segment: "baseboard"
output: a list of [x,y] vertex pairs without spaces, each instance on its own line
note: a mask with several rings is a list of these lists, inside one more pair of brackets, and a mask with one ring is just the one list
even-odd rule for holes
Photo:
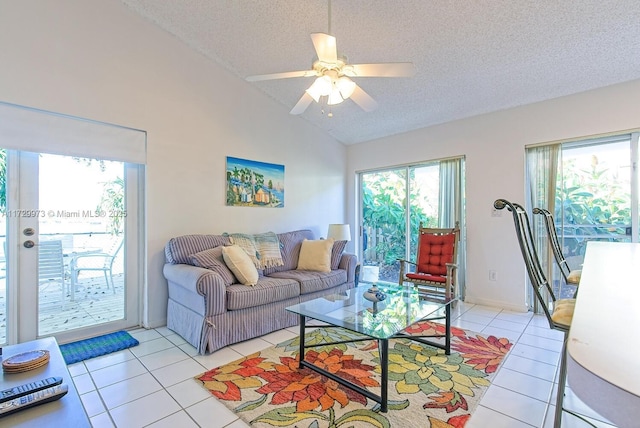
[[142,327],[148,329],[163,327],[167,326],[167,319],[166,317],[161,319],[152,321],[144,322],[142,323]]
[[479,298],[471,296],[466,296],[465,303],[477,304],[487,306],[504,309],[516,312],[526,312],[529,310],[526,304],[518,305],[514,305],[513,303],[502,301],[498,301],[490,299]]

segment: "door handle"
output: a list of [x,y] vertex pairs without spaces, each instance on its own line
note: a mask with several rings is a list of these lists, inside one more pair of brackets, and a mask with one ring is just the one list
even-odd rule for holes
[[33,248],[35,245],[34,241],[30,240],[28,240],[24,242],[23,245],[25,248]]

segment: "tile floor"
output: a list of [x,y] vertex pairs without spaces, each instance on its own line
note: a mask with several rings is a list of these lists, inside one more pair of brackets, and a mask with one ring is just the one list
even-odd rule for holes
[[[93,426],[97,428],[108,427],[181,427],[239,428],[248,426],[206,391],[193,377],[205,371],[296,336],[298,331],[296,326],[244,342],[232,345],[206,356],[198,355],[193,347],[167,328],[133,330],[129,332],[140,341],[140,345],[126,350],[71,365],[69,369]],[[561,346],[561,335],[549,329],[544,317],[527,313],[519,313],[460,302],[454,311],[455,325],[462,328],[510,339],[514,345],[466,427],[469,428],[487,428],[552,427],[558,363]],[[564,404],[579,413],[588,416],[595,427],[612,428],[589,409],[568,389]],[[589,426],[583,422],[565,413],[562,426],[568,428]]]

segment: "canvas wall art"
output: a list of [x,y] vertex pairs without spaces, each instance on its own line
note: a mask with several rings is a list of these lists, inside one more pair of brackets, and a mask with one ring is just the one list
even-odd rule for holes
[[226,164],[226,205],[231,206],[264,207],[284,207],[284,165],[274,164],[232,157],[227,157]]

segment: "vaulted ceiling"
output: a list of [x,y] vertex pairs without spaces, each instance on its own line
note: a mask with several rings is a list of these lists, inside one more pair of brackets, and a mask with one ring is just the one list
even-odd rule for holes
[[[310,69],[316,54],[309,34],[316,32],[329,32],[336,37],[338,51],[347,56],[350,63],[412,62],[417,70],[415,76],[402,78],[357,77],[352,79],[380,104],[376,110],[366,113],[351,100],[334,106],[312,103],[300,117],[314,124],[345,144],[353,144],[467,117],[554,98],[640,78],[640,0],[331,0],[320,0],[122,0],[126,5],[242,79],[252,75]],[[313,81],[312,76],[249,83],[281,104],[284,111],[290,111]]]

